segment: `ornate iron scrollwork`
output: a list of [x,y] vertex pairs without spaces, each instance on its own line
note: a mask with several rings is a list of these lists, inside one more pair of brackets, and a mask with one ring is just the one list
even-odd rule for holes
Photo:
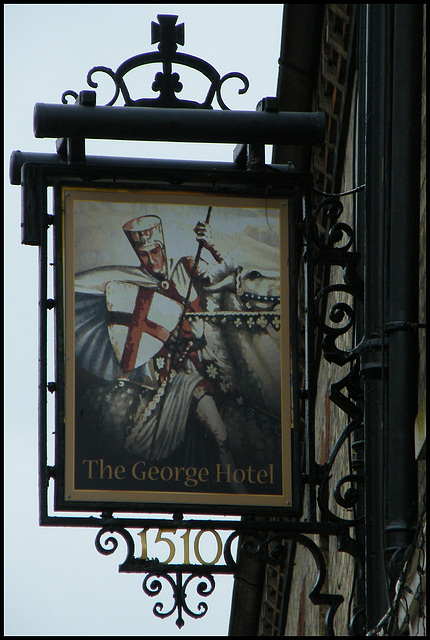
[[[337,195],[323,198],[305,219],[305,238],[307,250],[305,264],[307,287],[307,317],[308,345],[320,344],[322,357],[328,362],[347,369],[345,374],[329,386],[327,397],[340,411],[341,423],[346,415],[347,423],[340,431],[325,462],[318,464],[312,459],[310,465],[310,480],[315,488],[317,502],[323,522],[344,524],[348,531],[363,521],[360,509],[360,501],[363,496],[364,479],[360,465],[353,465],[349,456],[349,471],[339,464],[340,471],[334,479],[334,467],[344,446],[350,444],[351,435],[357,436],[363,426],[363,411],[361,405],[363,394],[360,383],[360,345],[355,345],[356,316],[357,306],[363,302],[364,284],[357,271],[361,256],[354,250],[355,236],[351,226],[340,220],[344,208]],[[338,537],[338,550],[351,554],[357,562],[358,576],[362,574],[363,558],[363,549],[360,542],[348,535]],[[319,354],[316,349],[314,353],[307,353],[308,380],[313,380],[314,395],[309,398],[309,414],[315,419],[316,381]],[[339,605],[335,599],[326,619],[326,635],[333,635],[332,621]],[[329,485],[331,480],[335,480],[333,490],[329,492]],[[322,281],[319,290],[315,289],[317,281]],[[339,268],[343,271],[340,277]]]
[[237,564],[233,556],[232,545],[238,536],[238,532],[231,533],[224,543],[223,554],[225,565],[198,565],[188,564],[174,565],[162,563],[156,558],[148,559],[135,557],[135,545],[133,537],[130,532],[118,524],[118,526],[109,525],[102,528],[97,534],[95,544],[97,551],[103,555],[112,555],[119,547],[118,539],[114,536],[120,536],[125,540],[127,548],[126,558],[119,568],[120,573],[146,573],[142,585],[142,589],[147,596],[154,597],[161,595],[164,586],[170,586],[172,601],[171,606],[167,608],[163,602],[156,602],[153,608],[154,616],[164,619],[171,616],[177,611],[176,625],[181,629],[184,625],[183,613],[194,619],[202,618],[208,611],[208,606],[206,602],[202,601],[197,604],[194,610],[187,604],[187,590],[194,584],[197,596],[206,598],[213,594],[215,587],[215,580],[213,574],[218,573],[228,574],[237,571]]
[[[169,607],[159,600],[153,607],[154,616],[164,619],[177,613],[176,624],[180,629],[185,625],[183,613],[194,619],[202,618],[208,611],[208,604],[202,600],[193,608],[187,604],[188,589],[194,584],[197,596],[206,598],[213,594],[215,587],[214,574],[235,574],[239,568],[231,547],[240,536],[241,550],[247,557],[259,557],[267,564],[278,567],[284,563],[288,555],[288,549],[284,543],[294,542],[303,546],[310,552],[315,562],[318,573],[309,595],[311,602],[316,605],[328,605],[325,624],[327,635],[334,635],[333,622],[337,610],[344,600],[341,594],[322,593],[326,582],[327,570],[324,556],[317,544],[306,534],[300,532],[300,523],[292,524],[287,522],[280,521],[270,523],[275,532],[262,532],[257,524],[255,529],[246,528],[240,531],[233,531],[224,542],[223,551],[224,565],[212,565],[204,567],[193,565],[173,565],[165,564],[156,559],[135,558],[135,547],[133,535],[121,526],[107,525],[98,532],[95,542],[96,549],[103,555],[111,555],[118,549],[119,543],[115,535],[121,536],[125,540],[127,548],[126,559],[119,567],[119,573],[146,573],[142,584],[143,592],[150,597],[156,597],[162,594],[164,586],[170,587],[172,601]],[[338,537],[338,550],[350,554],[360,561],[360,548],[356,541],[349,536],[349,527],[342,525],[312,525],[304,526],[306,533],[330,533]]]
[[[342,379],[330,385],[328,398],[349,417],[349,421],[338,437],[333,447],[328,460],[322,465],[316,465],[316,483],[319,487],[318,494],[318,504],[323,514],[331,521],[344,521],[328,507],[329,496],[327,487],[336,458],[343,445],[354,431],[362,426],[363,414],[359,404],[362,394],[359,382],[359,365],[357,359],[359,348],[346,343],[346,336],[351,333],[355,326],[356,303],[363,300],[363,282],[357,272],[360,255],[352,250],[355,241],[354,232],[350,225],[339,220],[344,207],[337,196],[330,196],[320,202],[309,217],[307,229],[307,243],[313,247],[309,252],[313,259],[307,261],[308,281],[314,284],[316,268],[322,265],[329,268],[329,274],[335,266],[343,268],[343,282],[333,282],[323,285],[314,298],[312,313],[316,326],[322,334],[321,346],[323,355],[326,360],[341,367],[349,365],[350,369]],[[359,492],[353,485],[363,484],[364,479],[360,474],[348,474],[337,482],[333,495],[336,504],[344,509],[352,510],[358,500]],[[347,483],[351,486],[342,494],[342,489]],[[346,518],[350,524],[361,520]],[[341,348],[338,341],[343,335],[343,344]],[[321,227],[326,230],[323,235],[320,231]],[[325,219],[319,227],[321,217]]]
[[[315,462],[315,450],[309,443],[314,434],[310,426],[307,432],[308,479],[323,518],[318,523],[310,508],[307,521],[256,521],[248,531],[248,522],[230,523],[233,531],[223,543],[222,552],[223,564],[190,564],[188,560],[181,564],[172,564],[142,555],[137,558],[134,538],[122,520],[113,521],[108,515],[109,524],[101,528],[94,542],[98,552],[107,556],[118,551],[118,536],[126,542],[126,558],[119,567],[120,573],[139,573],[146,574],[141,585],[146,596],[158,598],[152,610],[155,616],[164,619],[176,614],[176,625],[182,629],[185,615],[195,619],[203,618],[209,609],[205,601],[215,590],[215,574],[236,574],[239,568],[232,545],[240,538],[241,551],[250,558],[258,557],[269,566],[280,566],[287,561],[290,543],[301,545],[311,553],[317,569],[317,578],[309,594],[312,604],[327,606],[326,635],[334,635],[333,624],[336,613],[344,599],[341,594],[323,593],[327,576],[326,558],[310,535],[337,536],[338,550],[353,556],[361,568],[362,550],[359,542],[350,536],[351,528],[361,522],[360,516],[340,517],[338,510],[354,511],[359,501],[363,476],[350,470],[337,480],[332,494],[337,513],[329,499],[329,485],[338,454],[353,434],[362,427],[361,392],[359,381],[359,356],[362,345],[356,346],[344,340],[354,328],[356,320],[355,302],[363,299],[363,283],[357,272],[360,256],[353,248],[355,240],[352,227],[340,220],[344,208],[338,197],[332,196],[322,200],[310,214],[305,210],[304,240],[308,249],[303,264],[308,288],[312,290],[311,297],[306,292],[306,309],[309,334],[320,331],[322,352],[326,360],[341,367],[348,366],[348,371],[341,379],[331,384],[328,397],[348,417],[348,423],[341,431],[326,461],[320,465]],[[87,74],[87,84],[92,89],[98,89],[97,79],[102,73],[114,83],[113,95],[106,106],[114,106],[122,96],[126,107],[212,109],[215,97],[221,110],[229,110],[221,94],[227,81],[235,79],[242,83],[239,95],[248,91],[249,81],[243,74],[232,72],[223,76],[210,64],[196,57],[178,52],[178,45],[184,45],[184,24],[177,24],[177,16],[159,15],[157,23],[152,22],[152,44],[158,43],[158,50],[137,55],[123,62],[115,71],[105,66],[95,66]],[[208,94],[200,101],[182,100],[178,97],[183,88],[177,68],[183,66],[202,74],[209,82]],[[131,95],[128,73],[150,65],[158,65],[152,84],[152,90],[160,95],[151,98]],[[269,321],[274,329],[279,329],[279,315],[273,310],[261,312],[247,311],[248,330],[257,331]],[[324,265],[330,273],[334,267],[343,268],[343,282],[324,282],[319,290],[315,291],[316,269]],[[70,97],[94,104],[95,92],[66,91],[63,95],[63,104]],[[306,366],[317,368],[313,334],[307,342]],[[309,423],[315,417],[312,394],[306,388],[307,416]],[[159,598],[165,586],[171,591],[168,607]],[[196,606],[190,606],[189,592],[194,587],[199,600]],[[227,317],[224,312],[221,316],[204,317],[212,322],[225,321]],[[245,319],[238,315],[235,319],[237,326]],[[280,299],[273,299],[273,309]],[[140,527],[142,522],[130,526]]]
[[[352,361],[356,356],[356,351],[352,349],[344,350],[339,348],[336,343],[339,337],[348,333],[354,325],[355,319],[355,311],[351,301],[363,300],[363,282],[357,273],[357,267],[360,260],[360,254],[350,250],[354,242],[354,231],[347,223],[338,221],[343,211],[343,204],[335,197],[327,197],[319,203],[312,214],[309,227],[309,239],[315,246],[313,265],[339,266],[343,268],[343,283],[334,283],[323,286],[316,296],[314,304],[314,312],[315,321],[324,334],[322,345],[325,359],[340,366]],[[326,217],[328,230],[324,237],[318,231],[318,220],[324,213]],[[329,308],[328,315],[330,326],[324,317],[328,304],[329,295],[338,294],[339,299]],[[346,238],[345,244],[339,244]]]
[[[355,363],[351,370],[340,380],[330,386],[328,397],[341,411],[347,414],[350,420],[338,437],[333,447],[328,460],[319,470],[319,478],[318,504],[322,513],[332,521],[346,521],[329,510],[326,489],[331,476],[331,471],[341,447],[345,444],[353,432],[362,426],[363,413],[358,403],[362,396],[362,392],[357,383],[358,371],[357,363]],[[337,482],[333,495],[337,505],[344,509],[353,510],[359,499],[359,492],[352,484],[364,485],[364,476],[356,473],[346,475]],[[356,524],[362,521],[363,516],[356,518],[348,518],[347,523]],[[345,484],[352,485],[342,494],[342,489]],[[342,392],[345,388],[349,393],[349,397]]]
[[171,586],[173,597],[173,606],[165,612],[163,603],[158,602],[153,606],[153,614],[160,618],[166,618],[170,616],[177,610],[178,614],[176,624],[181,629],[184,625],[183,612],[195,619],[201,618],[207,613],[208,609],[207,603],[203,601],[198,604],[198,612],[192,610],[186,603],[187,589],[191,582],[196,579],[200,580],[196,588],[198,596],[206,597],[210,596],[215,590],[215,581],[212,575],[202,575],[190,574],[183,583],[183,571],[178,571],[175,573],[176,581],[170,573],[152,573],[147,575],[144,579],[142,587],[145,594],[152,597],[159,595],[162,590],[162,584],[159,579],[162,578]]
[[[326,635],[334,635],[334,618],[344,599],[341,594],[323,592],[326,587],[327,569],[326,560],[318,545],[309,535],[337,536],[337,550],[348,554],[356,560],[359,576],[363,565],[363,551],[361,543],[351,536],[351,530],[363,520],[356,513],[364,480],[361,474],[352,469],[336,480],[332,493],[334,509],[330,500],[329,486],[338,455],[353,434],[362,426],[363,414],[360,404],[362,395],[357,347],[337,344],[355,327],[355,300],[361,300],[363,285],[356,271],[360,256],[353,251],[354,233],[350,226],[339,220],[344,206],[334,197],[320,203],[307,219],[306,230],[307,253],[305,265],[307,280],[313,292],[313,301],[307,310],[311,330],[315,327],[322,333],[322,351],[328,362],[348,367],[346,374],[329,387],[328,398],[348,417],[348,422],[339,435],[326,462],[318,464],[313,459],[312,480],[322,518],[319,523],[311,519],[306,522],[276,521],[256,522],[248,529],[248,521],[232,526],[233,531],[224,542],[222,550],[223,564],[193,565],[188,561],[181,565],[162,562],[156,558],[136,557],[133,536],[120,525],[107,525],[97,534],[96,545],[99,552],[108,555],[116,551],[118,543],[112,534],[117,534],[125,540],[127,548],[126,558],[119,568],[120,573],[146,573],[141,587],[148,597],[160,597],[165,587],[170,595],[167,600],[169,604],[158,600],[153,607],[154,616],[164,619],[176,614],[176,625],[182,629],[185,615],[195,619],[203,618],[208,610],[207,602],[198,598],[208,598],[215,590],[214,574],[236,574],[239,568],[232,545],[239,540],[242,554],[250,558],[259,557],[266,565],[282,566],[288,558],[290,543],[301,545],[309,551],[316,565],[317,573],[315,583],[308,595],[313,605],[323,605],[327,607],[325,623]],[[315,292],[316,270],[320,265],[341,267],[343,271],[343,282],[331,282]],[[319,217],[325,212],[329,227],[324,239],[318,231]],[[337,298],[329,308],[328,301],[333,294],[349,296],[347,302]],[[188,596],[193,586],[199,601],[192,607]],[[308,354],[308,366],[316,367],[315,354]],[[348,512],[346,518],[339,514],[343,510]],[[311,412],[316,410],[310,405]]]
[[[241,80],[243,86],[238,90],[238,94],[245,94],[249,87],[249,81],[244,74],[237,72],[230,72],[221,77],[217,70],[209,63],[197,57],[177,51],[177,45],[184,45],[184,24],[176,24],[178,16],[172,15],[157,15],[159,23],[151,22],[151,44],[158,43],[158,51],[149,52],[136,55],[122,63],[115,71],[105,66],[95,66],[87,73],[87,84],[95,90],[99,85],[94,79],[95,74],[102,73],[110,77],[114,84],[114,95],[105,106],[111,106],[115,104],[121,93],[126,106],[142,107],[212,109],[212,103],[216,95],[218,105],[224,110],[229,110],[222,97],[222,90],[225,83],[231,79]],[[173,70],[173,65],[177,65],[190,68],[204,75],[209,81],[210,85],[205,97],[201,102],[189,100],[181,100],[177,96],[183,88],[179,73]],[[151,87],[154,92],[158,92],[159,96],[155,98],[140,97],[133,99],[125,78],[127,74],[136,69],[151,64],[162,64],[162,70],[156,73]],[[62,94],[62,102],[66,105],[68,97],[78,99],[78,95],[75,91],[69,90]]]

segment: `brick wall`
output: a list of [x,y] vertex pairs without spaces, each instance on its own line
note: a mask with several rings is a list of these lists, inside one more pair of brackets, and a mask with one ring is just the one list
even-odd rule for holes
[[[351,11],[352,5],[325,5],[325,17],[321,46],[322,55],[319,73],[318,89],[315,99],[315,109],[326,111],[329,122],[326,143],[314,153],[313,166],[316,187],[324,191],[333,189],[336,145],[338,138],[345,80]],[[262,605],[260,635],[312,636],[325,635],[324,622],[327,607],[313,605],[308,597],[318,576],[316,564],[309,551],[303,546],[297,545],[292,571],[285,628],[278,630],[277,625],[280,618],[281,588],[285,583],[284,569],[278,570],[270,569],[267,576],[265,598]],[[318,378],[318,392],[316,402],[316,460],[321,464],[326,463],[337,439],[348,422],[348,418],[328,397],[329,386],[347,374],[346,368],[330,364],[322,358]],[[335,616],[334,629],[335,635],[346,636],[355,601],[352,597],[356,567],[351,555],[338,552],[336,538],[312,536],[326,558],[327,576],[323,593],[341,594],[344,599]],[[424,11],[423,91],[422,120],[420,265],[420,323],[425,323],[426,291],[426,52],[426,4]],[[419,330],[420,361],[418,399],[419,412],[416,423],[416,450],[419,468],[420,502],[422,508],[426,482],[425,453],[426,362],[425,347],[425,330]],[[416,550],[411,561],[408,584],[412,591],[409,597],[410,635],[423,635],[423,598],[420,594],[424,544],[423,549]],[[353,97],[345,153],[342,159],[343,182],[336,189],[343,192],[356,187],[354,176],[355,114]],[[353,517],[353,513],[334,504],[332,493],[337,481],[349,473],[354,453],[346,443],[337,456],[330,485],[329,508],[343,518]],[[342,220],[354,228],[354,197],[344,197],[342,201],[344,208]],[[333,268],[331,275],[331,283],[343,282],[341,269]],[[352,346],[352,336],[348,334],[340,339],[338,346],[343,349]],[[403,619],[399,620],[407,625],[408,620],[402,608]],[[318,518],[324,520],[324,515],[319,511]]]

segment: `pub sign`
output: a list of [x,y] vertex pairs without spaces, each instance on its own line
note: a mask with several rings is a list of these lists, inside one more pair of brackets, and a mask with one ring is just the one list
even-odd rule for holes
[[194,192],[164,192],[112,187],[99,188],[61,184],[56,186],[56,295],[60,302],[57,361],[64,367],[64,384],[58,405],[57,432],[57,458],[56,509],[90,510],[93,506],[118,510],[163,512],[185,506],[188,511],[213,513],[215,506],[230,514],[287,508],[292,506],[291,415],[288,256],[288,200]]

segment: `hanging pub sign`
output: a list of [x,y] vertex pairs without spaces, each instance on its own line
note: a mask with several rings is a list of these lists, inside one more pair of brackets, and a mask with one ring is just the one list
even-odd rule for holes
[[56,238],[58,367],[64,366],[64,383],[58,403],[56,509],[87,510],[91,507],[164,512],[184,506],[190,511],[212,513],[219,505],[228,514],[289,508],[293,502],[291,442],[288,240],[288,200],[237,196],[207,193],[161,192],[111,187],[96,188],[63,184],[56,187]]

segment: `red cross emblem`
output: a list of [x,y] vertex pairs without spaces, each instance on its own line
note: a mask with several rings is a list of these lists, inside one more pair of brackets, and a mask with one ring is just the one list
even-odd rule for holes
[[155,291],[130,283],[114,281],[106,284],[106,298],[108,317],[108,328],[110,340],[118,360],[124,372],[128,372],[146,363],[159,352],[170,335],[177,325],[183,310],[182,304]]

